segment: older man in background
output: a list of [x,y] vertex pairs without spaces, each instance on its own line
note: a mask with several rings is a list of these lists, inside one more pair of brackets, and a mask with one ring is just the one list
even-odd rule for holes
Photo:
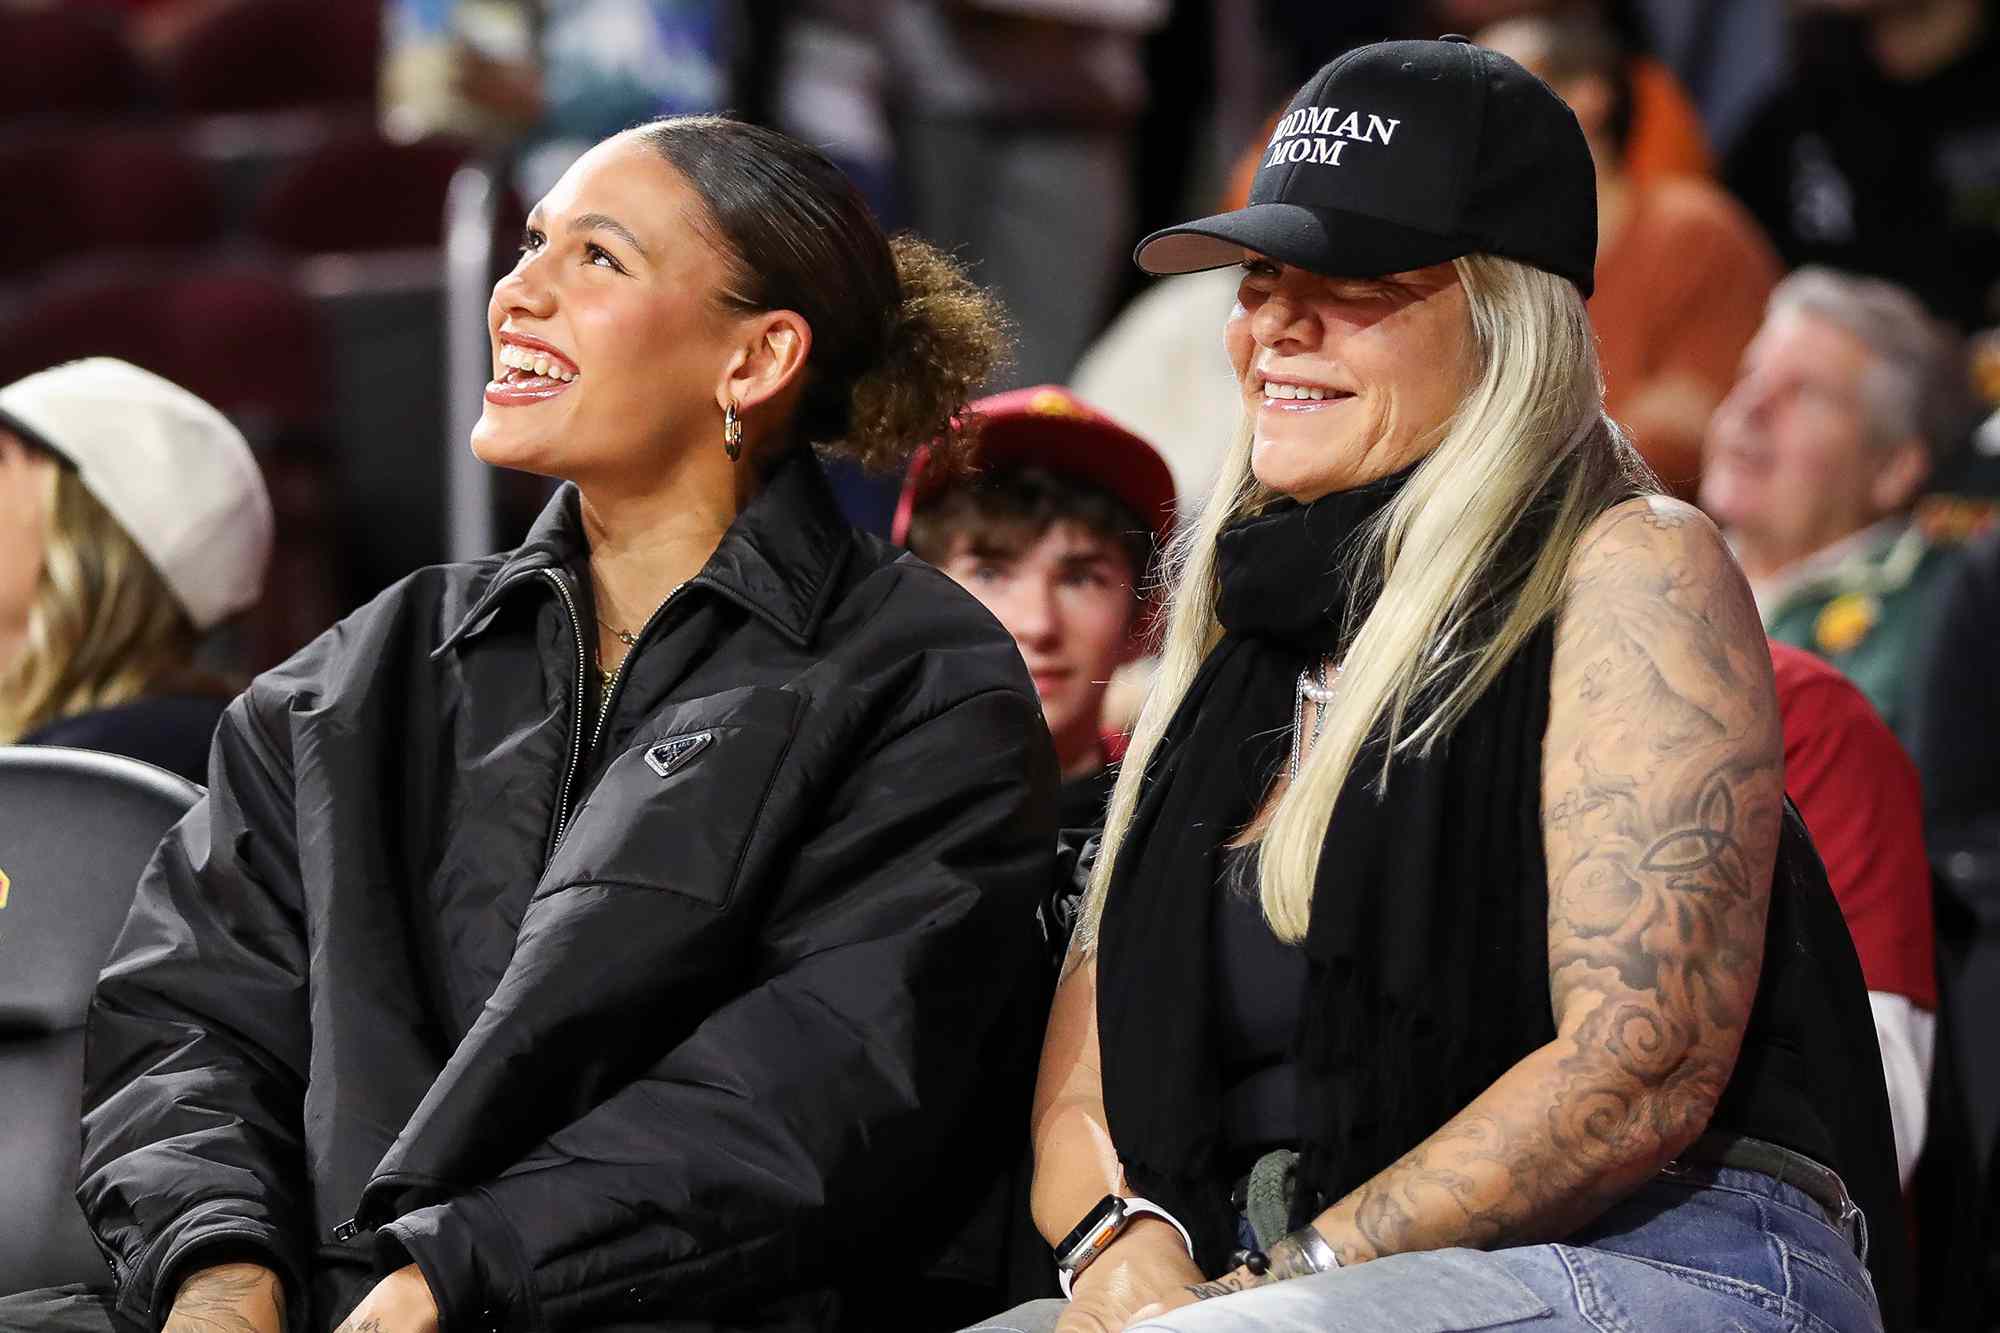
[[1784,280],[1772,294],[1762,326],[1744,355],[1741,377],[1716,412],[1706,436],[1700,503],[1723,528],[1749,579],[1770,637],[1816,653],[1853,680],[1907,745],[1914,716],[1914,662],[1936,586],[1952,557],[1909,521],[1909,509],[1940,458],[1959,442],[1967,422],[1969,393],[1960,345],[1906,290],[1883,281],[1807,267]]

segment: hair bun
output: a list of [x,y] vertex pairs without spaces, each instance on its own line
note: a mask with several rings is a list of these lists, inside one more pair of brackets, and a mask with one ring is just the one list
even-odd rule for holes
[[996,298],[975,283],[957,262],[921,238],[904,232],[889,240],[901,292],[880,357],[853,385],[844,453],[873,470],[898,470],[918,447],[931,443],[946,456],[954,456],[972,424],[963,417],[964,404],[1007,362],[1011,344],[1009,324]]

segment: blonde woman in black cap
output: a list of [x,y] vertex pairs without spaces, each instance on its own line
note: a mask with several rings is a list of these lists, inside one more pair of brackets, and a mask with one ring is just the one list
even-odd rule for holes
[[1553,93],[1505,57],[1450,39],[1366,46],[1321,70],[1280,120],[1246,208],[1155,234],[1137,255],[1156,274],[1241,264],[1239,299],[1226,330],[1246,417],[1215,494],[1176,552],[1164,662],[1123,769],[1048,1032],[1034,1118],[1034,1212],[1071,1301],[1027,1306],[982,1328],[1087,1333],[1115,1330],[1828,1329],[1859,1333],[1899,1322],[1895,1158],[1864,984],[1805,830],[1786,806],[1770,664],[1749,592],[1716,531],[1696,510],[1662,497],[1604,411],[1587,314],[1595,237],[1592,161],[1577,123]]
[[0,743],[39,743],[121,752],[205,783],[210,739],[232,691],[221,680],[197,669],[194,656],[202,636],[254,604],[261,594],[273,535],[271,506],[261,472],[245,439],[224,414],[192,393],[144,369],[112,358],[92,358],[51,368],[0,388],[0,520],[8,552],[0,558]]

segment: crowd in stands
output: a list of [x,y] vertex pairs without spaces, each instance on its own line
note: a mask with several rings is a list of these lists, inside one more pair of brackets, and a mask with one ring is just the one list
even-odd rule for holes
[[[979,386],[982,433],[964,458],[929,452],[886,478],[841,457],[825,462],[846,517],[935,565],[980,600],[1020,646],[1054,741],[1065,826],[1099,824],[1144,689],[1174,525],[1202,511],[1243,409],[1220,333],[1244,275],[1234,267],[1140,282],[1129,260],[1139,236],[1189,213],[1243,204],[1286,95],[1313,68],[1359,42],[1458,31],[1521,62],[1573,110],[1595,163],[1598,209],[1594,323],[1608,406],[1664,488],[1712,517],[1748,579],[1775,664],[1788,780],[1853,936],[1872,1006],[1931,1328],[1979,1298],[2000,1328],[2000,1273],[1924,1267],[1950,1229],[2000,1239],[2000,799],[2000,6],[2000,0],[1055,0],[485,0],[0,0],[0,466],[0,741],[125,752],[207,783],[209,739],[230,697],[396,579],[443,558],[448,438],[444,245],[466,172],[495,183],[492,271],[508,270],[525,210],[601,137],[654,116],[726,109],[819,146],[855,181],[878,218],[953,253],[1007,310],[1015,352]],[[502,483],[494,516],[512,546],[553,488],[520,475]]]

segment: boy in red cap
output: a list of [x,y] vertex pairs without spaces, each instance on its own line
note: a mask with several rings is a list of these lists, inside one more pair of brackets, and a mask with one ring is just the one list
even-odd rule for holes
[[1172,526],[1175,494],[1168,466],[1151,446],[1060,387],[1041,386],[1000,394],[969,405],[984,421],[966,476],[951,476],[922,452],[913,460],[899,503],[891,536],[971,591],[1013,635],[1034,680],[1063,770],[1061,813],[1064,827],[1093,827],[1101,823],[1121,738],[1104,735],[1103,702],[1114,671],[1140,654],[1150,570]]

